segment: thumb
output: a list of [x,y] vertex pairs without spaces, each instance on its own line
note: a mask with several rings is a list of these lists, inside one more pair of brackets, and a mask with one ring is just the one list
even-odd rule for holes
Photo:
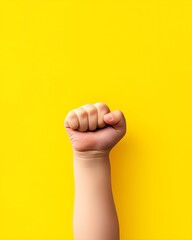
[[123,113],[119,110],[115,110],[115,111],[109,113],[105,115],[104,116],[104,122],[107,124],[111,125],[117,130],[124,130],[125,132],[126,128],[126,121]]

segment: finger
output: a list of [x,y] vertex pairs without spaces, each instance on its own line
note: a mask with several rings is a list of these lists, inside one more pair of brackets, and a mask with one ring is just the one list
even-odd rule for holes
[[74,111],[70,111],[67,115],[65,119],[65,126],[66,128],[70,128],[74,130],[78,128],[79,127],[79,123],[76,113]]
[[97,129],[98,119],[98,112],[96,107],[92,104],[87,104],[81,107],[87,112],[88,116],[88,130],[91,131],[95,131],[93,130]]
[[124,115],[120,110],[115,110],[117,111],[114,111],[105,115],[104,117],[104,121],[108,124],[113,126],[116,130],[121,130],[122,132],[126,132],[126,121]]
[[76,114],[79,122],[79,128],[78,126],[77,130],[83,132],[88,130],[88,115],[86,111],[81,107],[73,110]]
[[110,112],[110,110],[108,106],[104,103],[100,102],[98,102],[94,104],[97,109],[98,113],[98,128],[102,128],[106,126],[106,124],[104,120],[104,115]]

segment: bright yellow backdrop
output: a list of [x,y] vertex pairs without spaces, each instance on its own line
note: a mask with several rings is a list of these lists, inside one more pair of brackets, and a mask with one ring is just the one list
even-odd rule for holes
[[72,156],[72,149],[63,126],[64,119],[68,111],[81,105],[101,101],[107,103],[111,110],[121,109],[125,114],[128,125],[128,131],[125,137],[111,152],[112,177],[113,189],[121,230],[121,240],[192,240],[192,126],[192,82],[192,1],[161,0],[103,1],[22,1],[0,0],[0,240],[72,240],[72,218],[74,191]]

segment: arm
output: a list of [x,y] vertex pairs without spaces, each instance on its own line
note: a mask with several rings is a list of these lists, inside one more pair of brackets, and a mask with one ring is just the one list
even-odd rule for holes
[[85,156],[74,156],[74,168],[75,190],[74,217],[74,234],[75,240],[119,240],[119,228],[117,216],[113,199],[111,185],[110,167],[110,163],[108,155],[104,156],[95,156],[92,154]]
[[125,126],[125,119],[122,113],[118,110],[113,112],[113,121],[108,119],[110,111],[106,104],[101,103],[97,103],[93,105],[85,105],[68,113],[65,122],[65,126],[73,147],[73,160],[74,170],[75,190],[74,213],[73,222],[74,236],[75,240],[119,240],[119,225],[112,192],[111,183],[110,164],[109,153],[112,148],[124,135],[126,131]]

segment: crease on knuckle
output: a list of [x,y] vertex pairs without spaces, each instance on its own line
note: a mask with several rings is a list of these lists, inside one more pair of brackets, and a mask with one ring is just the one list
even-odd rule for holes
[[95,104],[97,107],[99,112],[105,112],[109,111],[109,107],[104,103],[103,102],[99,102]]
[[84,110],[86,109],[80,108],[78,112],[78,116],[81,118],[86,118],[87,116],[87,112]]
[[92,115],[97,114],[97,110],[96,106],[95,106],[92,104],[88,104],[84,106],[84,110],[89,114]]

